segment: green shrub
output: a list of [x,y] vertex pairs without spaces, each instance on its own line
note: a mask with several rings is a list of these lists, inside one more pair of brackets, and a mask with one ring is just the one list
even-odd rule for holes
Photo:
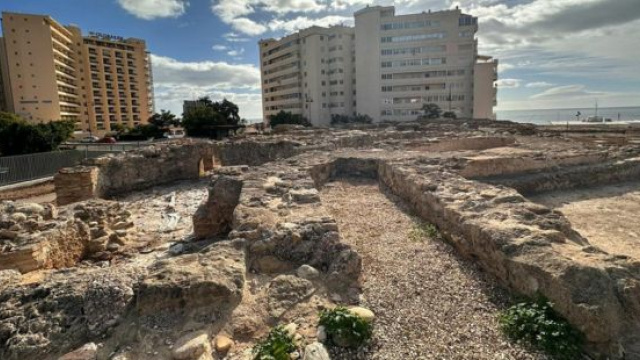
[[409,239],[416,242],[424,240],[428,238],[434,239],[438,237],[439,233],[435,225],[428,223],[420,223],[415,225],[410,231],[409,234]]
[[352,313],[347,309],[343,307],[337,307],[331,310],[323,310],[320,314],[319,325],[324,326],[327,334],[327,339],[333,344],[345,347],[358,347],[368,341],[372,337],[373,326],[362,318]]
[[555,359],[563,360],[576,359],[580,358],[583,339],[582,334],[557,313],[553,309],[547,300],[542,297],[534,301],[527,301],[521,302],[503,311],[499,318],[502,330],[507,337],[519,342],[523,342],[547,353]]
[[253,349],[254,360],[290,360],[290,353],[291,353],[297,350],[293,337],[288,334],[286,330],[281,326],[277,326],[271,330],[266,339],[263,340],[255,345]]

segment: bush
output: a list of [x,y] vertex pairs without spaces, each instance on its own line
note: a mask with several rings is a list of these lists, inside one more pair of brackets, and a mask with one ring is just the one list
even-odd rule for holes
[[541,297],[534,301],[523,301],[503,311],[499,318],[502,330],[506,336],[516,341],[525,343],[545,352],[554,358],[560,360],[578,359],[580,357],[583,340],[582,334],[571,326],[567,321],[554,311],[549,302]]
[[311,126],[311,124],[304,116],[297,114],[293,114],[290,112],[286,112],[282,110],[275,115],[269,116],[269,123],[272,128],[278,125],[286,124],[297,125],[301,125],[307,127]]
[[373,329],[372,325],[360,317],[352,313],[347,309],[343,307],[337,307],[331,310],[323,310],[320,314],[319,325],[324,326],[327,334],[327,339],[333,344],[346,347],[358,347],[371,339]]
[[357,114],[353,116],[333,114],[331,117],[331,125],[346,124],[370,124],[373,122],[372,118],[367,115],[361,114]]
[[293,337],[289,335],[285,329],[281,326],[277,326],[271,330],[266,339],[262,340],[253,347],[254,360],[290,360],[290,353],[291,353],[297,350],[297,346],[295,345]]
[[423,117],[429,119],[437,119],[441,117],[442,111],[440,107],[437,104],[433,103],[429,103],[423,105],[422,109],[424,113]]
[[457,119],[457,116],[455,112],[449,111],[447,111],[442,114],[442,116],[443,118],[454,119],[454,120]]
[[74,122],[68,121],[54,121],[47,123],[31,124],[14,114],[0,112],[0,154],[6,156],[42,152],[46,152],[58,149],[59,145],[70,138],[73,133],[75,126]]
[[414,226],[409,233],[409,239],[413,241],[420,241],[429,238],[434,239],[438,237],[439,233],[436,226],[432,224],[428,223],[419,223]]

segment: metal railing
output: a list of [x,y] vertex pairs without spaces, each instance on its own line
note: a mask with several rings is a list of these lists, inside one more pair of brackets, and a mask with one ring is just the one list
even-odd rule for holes
[[110,151],[87,151],[69,150],[67,151],[61,151],[12,156],[0,157],[0,186],[49,177],[55,175],[61,168],[73,166],[80,164],[83,159],[90,157],[98,157]]

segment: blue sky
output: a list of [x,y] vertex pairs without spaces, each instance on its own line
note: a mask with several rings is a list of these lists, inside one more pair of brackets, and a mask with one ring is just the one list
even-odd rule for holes
[[354,11],[368,4],[395,5],[398,13],[438,10],[459,6],[466,12],[478,16],[480,24],[479,40],[481,53],[496,56],[500,61],[498,110],[547,108],[590,107],[597,98],[601,106],[640,106],[640,0],[350,0],[2,0],[0,10],[50,15],[63,24],[76,24],[86,32],[95,31],[145,39],[153,56],[155,88],[157,109],[169,109],[180,114],[182,100],[207,94],[216,99],[227,98],[239,104],[243,118],[261,118],[259,67],[257,42],[260,38],[275,37],[312,25],[351,24]]

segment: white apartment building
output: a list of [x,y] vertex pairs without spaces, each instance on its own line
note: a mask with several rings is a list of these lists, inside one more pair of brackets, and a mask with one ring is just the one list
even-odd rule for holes
[[355,27],[334,26],[329,28],[313,27],[277,40],[273,39],[260,40],[260,45],[264,120],[281,110],[303,115],[316,126],[328,126],[332,114],[351,115],[359,113],[368,115],[376,121],[398,121],[415,120],[425,103],[436,103],[445,111],[451,111],[464,118],[494,118],[493,108],[496,104],[497,60],[477,55],[477,18],[462,13],[459,9],[396,16],[394,7],[373,6],[365,8],[355,13]]

